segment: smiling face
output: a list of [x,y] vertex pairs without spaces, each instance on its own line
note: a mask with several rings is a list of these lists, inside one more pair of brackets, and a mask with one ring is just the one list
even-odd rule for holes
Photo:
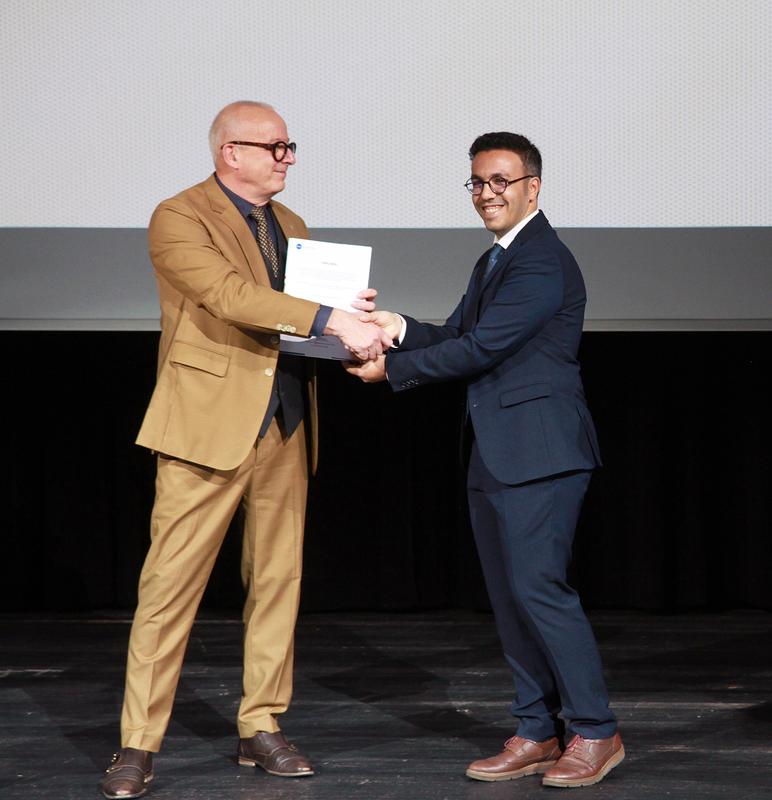
[[[216,161],[217,174],[225,185],[241,197],[258,205],[262,205],[284,189],[288,167],[295,163],[295,155],[288,149],[283,159],[277,162],[270,150],[252,146],[224,144]],[[286,124],[273,109],[247,106],[238,108],[223,127],[223,141],[246,141],[272,144],[278,141],[289,142]]]
[[[523,219],[538,208],[537,201],[540,184],[540,178],[534,177],[509,185],[503,194],[494,194],[487,183],[480,194],[473,197],[473,202],[487,229],[492,232],[499,238],[511,230]],[[510,181],[528,174],[520,155],[512,151],[500,149],[479,152],[474,156],[471,166],[471,178],[488,181],[496,175]]]

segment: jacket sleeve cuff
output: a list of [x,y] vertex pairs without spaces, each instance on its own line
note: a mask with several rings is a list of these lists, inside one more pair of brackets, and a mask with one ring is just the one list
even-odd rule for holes
[[322,336],[328,322],[333,309],[329,306],[321,305],[315,317],[310,330],[310,336]]

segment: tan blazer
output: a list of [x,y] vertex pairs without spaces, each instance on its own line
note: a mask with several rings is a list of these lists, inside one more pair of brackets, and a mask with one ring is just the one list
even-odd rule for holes
[[[149,224],[149,249],[157,280],[161,309],[161,334],[156,385],[136,442],[155,451],[220,470],[239,467],[254,444],[269,401],[279,350],[280,332],[308,335],[320,305],[272,290],[260,250],[246,222],[212,177],[159,204]],[[271,202],[275,217],[286,237],[308,238],[304,221],[280,203]],[[308,391],[311,402],[312,466],[316,459],[316,409],[313,382]]]

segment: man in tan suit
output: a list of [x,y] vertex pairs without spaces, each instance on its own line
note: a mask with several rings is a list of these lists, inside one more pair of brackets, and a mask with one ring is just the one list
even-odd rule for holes
[[[158,453],[156,497],[151,520],[151,544],[140,578],[138,604],[131,632],[121,726],[122,747],[99,786],[107,799],[140,797],[153,777],[152,754],[159,750],[169,719],[190,629],[224,535],[239,504],[244,510],[242,573],[245,589],[243,694],[238,714],[239,764],[261,767],[273,775],[292,777],[313,775],[311,764],[283,735],[275,718],[286,710],[291,696],[294,628],[298,606],[308,467],[307,428],[315,463],[315,405],[303,358],[279,355],[279,333],[337,335],[358,359],[373,359],[392,342],[377,326],[359,321],[358,316],[282,293],[287,237],[308,237],[304,221],[272,198],[284,188],[287,170],[296,159],[283,119],[267,104],[240,101],[225,107],[216,117],[209,132],[216,174],[158,205],[149,225],[149,247],[159,287],[161,326],[157,383],[136,442]],[[371,310],[372,289],[360,293],[359,308]]]

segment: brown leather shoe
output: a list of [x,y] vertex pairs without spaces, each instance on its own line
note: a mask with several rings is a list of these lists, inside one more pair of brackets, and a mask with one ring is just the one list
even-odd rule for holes
[[259,766],[271,775],[286,777],[301,777],[314,775],[314,771],[308,759],[293,745],[289,744],[282,733],[279,731],[274,733],[260,732],[249,738],[241,738],[238,747],[238,764],[244,766]]
[[542,782],[544,786],[567,787],[578,787],[592,785],[602,780],[610,770],[617,766],[624,759],[625,753],[620,735],[616,733],[613,737],[602,739],[586,739],[577,735],[570,741],[558,763],[547,771]]
[[107,800],[124,800],[141,797],[147,790],[147,785],[153,780],[152,761],[153,753],[133,748],[124,748],[118,753],[114,754],[111,764],[106,771],[106,775],[98,785]]
[[514,735],[504,744],[505,750],[496,756],[472,762],[466,770],[466,775],[472,779],[487,781],[502,781],[545,772],[556,763],[561,756],[561,752],[557,738],[552,738],[542,742],[537,742]]

